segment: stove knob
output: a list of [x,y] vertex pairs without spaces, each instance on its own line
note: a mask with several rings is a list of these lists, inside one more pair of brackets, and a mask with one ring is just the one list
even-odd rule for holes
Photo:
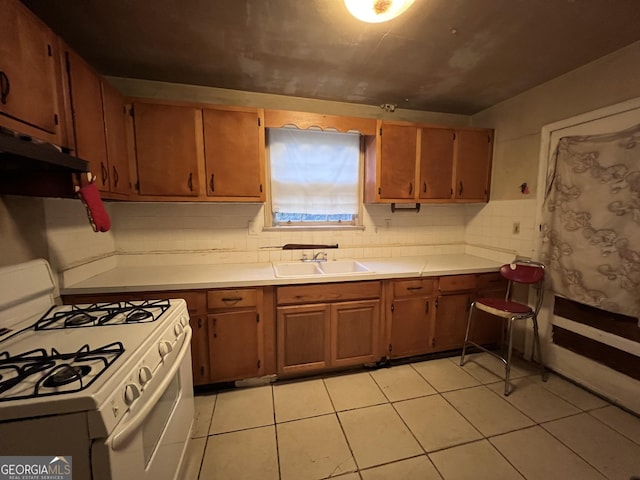
[[176,323],[174,326],[174,332],[176,337],[178,337],[182,334],[184,330],[184,326],[180,323]]
[[140,368],[139,373],[139,381],[141,386],[145,385],[150,381],[152,377],[152,373],[149,367],[145,366],[144,366]]
[[124,394],[124,398],[125,402],[127,405],[131,405],[139,396],[140,398],[140,392],[138,388],[135,384],[127,384],[125,387]]
[[172,346],[170,342],[166,341],[161,341],[158,347],[161,358],[163,359],[171,352],[173,347]]

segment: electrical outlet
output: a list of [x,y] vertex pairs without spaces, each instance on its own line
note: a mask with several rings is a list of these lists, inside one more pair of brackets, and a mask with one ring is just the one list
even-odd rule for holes
[[520,232],[520,222],[513,222],[512,230],[512,234],[519,234]]

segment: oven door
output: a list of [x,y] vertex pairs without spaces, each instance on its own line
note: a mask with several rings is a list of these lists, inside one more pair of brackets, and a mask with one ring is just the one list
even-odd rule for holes
[[96,440],[92,447],[92,462],[93,478],[97,480],[116,480],[130,478],[138,480],[174,480],[178,476],[190,436],[194,410],[190,348],[191,329],[187,326],[182,346],[170,364],[164,364],[162,368],[167,367],[167,372],[153,390],[146,391],[139,401],[144,399],[145,403],[136,406],[126,415],[107,439]]

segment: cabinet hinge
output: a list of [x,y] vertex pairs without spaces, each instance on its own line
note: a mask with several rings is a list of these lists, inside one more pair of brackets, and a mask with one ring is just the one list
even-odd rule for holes
[[381,137],[382,135],[382,128],[380,128],[379,133]]
[[395,306],[394,308],[394,304],[391,304],[391,312],[394,312]]
[[454,131],[453,136],[453,140],[456,140],[456,134]]
[[436,337],[432,338],[431,346],[434,347],[435,347],[436,341],[435,342],[435,338]]
[[262,360],[258,359],[257,364],[257,365],[258,370],[261,366],[261,361]]
[[202,366],[201,365],[200,370],[201,375],[204,375],[205,371],[204,366]]
[[382,194],[381,193],[381,188],[378,188],[378,195]]
[[66,72],[69,73],[70,73],[71,68],[70,63],[69,56],[68,52],[65,52],[65,64]]
[[263,186],[264,185],[260,184],[259,189],[260,193],[264,192],[263,191]]
[[256,314],[256,322],[259,323],[260,319],[260,315],[258,314]]
[[59,124],[59,119],[57,114],[54,114],[54,124],[57,125]]
[[138,192],[140,189],[140,187],[139,182],[138,180],[135,184],[135,188]]
[[261,124],[261,120],[259,116],[257,120],[258,120],[258,125],[260,128]]
[[51,57],[52,55],[52,48],[50,44],[47,44],[47,48],[48,56]]
[[488,143],[491,143],[491,137],[492,136],[488,135]]
[[393,351],[392,350],[392,344],[389,344],[388,349],[389,352]]
[[439,301],[437,298],[435,302],[435,307],[438,308],[439,306]]
[[134,111],[134,107],[132,104],[129,109],[129,115],[132,117],[134,117],[135,113]]

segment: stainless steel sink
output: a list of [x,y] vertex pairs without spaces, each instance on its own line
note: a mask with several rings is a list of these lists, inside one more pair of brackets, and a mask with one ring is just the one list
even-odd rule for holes
[[368,273],[372,273],[369,269],[361,263],[354,260],[346,260],[339,260],[323,262],[274,262],[273,265],[275,276],[280,278],[303,277],[307,277],[343,275],[350,275]]

